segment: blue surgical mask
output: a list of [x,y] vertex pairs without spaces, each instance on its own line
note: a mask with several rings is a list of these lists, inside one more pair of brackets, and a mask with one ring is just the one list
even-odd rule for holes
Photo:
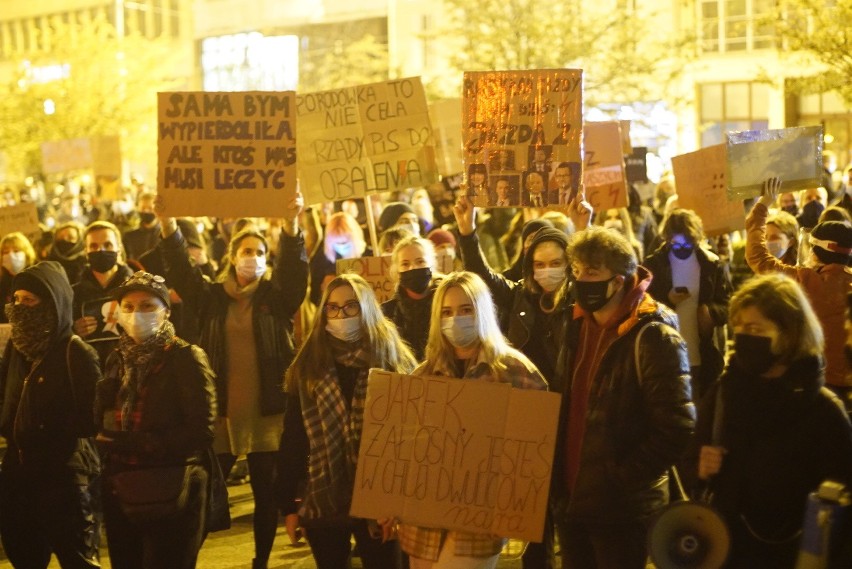
[[473,344],[478,338],[478,332],[474,315],[461,315],[463,316],[445,317],[441,319],[441,329],[444,336],[455,348],[464,348]]
[[351,242],[344,242],[340,243],[334,243],[332,246],[333,251],[338,255],[343,258],[351,258],[353,251],[354,247]]

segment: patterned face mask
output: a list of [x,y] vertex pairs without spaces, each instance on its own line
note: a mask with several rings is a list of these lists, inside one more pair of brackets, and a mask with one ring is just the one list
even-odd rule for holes
[[12,326],[11,333],[11,340],[15,348],[23,354],[27,359],[32,360],[44,355],[57,327],[57,317],[56,312],[51,302],[42,302],[34,306],[28,306],[21,304],[8,303],[5,308],[6,315]]

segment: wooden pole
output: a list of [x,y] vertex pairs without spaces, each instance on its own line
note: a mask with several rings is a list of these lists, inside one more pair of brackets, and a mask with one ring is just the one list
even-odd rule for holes
[[376,224],[373,211],[372,195],[364,195],[365,215],[366,213],[367,223],[374,257],[375,256],[381,256],[382,252],[379,251],[376,227]]

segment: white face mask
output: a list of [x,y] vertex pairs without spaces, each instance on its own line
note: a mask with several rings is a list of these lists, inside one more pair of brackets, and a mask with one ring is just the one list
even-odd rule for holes
[[775,258],[779,259],[785,255],[787,248],[781,246],[781,240],[774,240],[772,241],[767,241],[767,247],[769,251]]
[[610,229],[614,229],[619,231],[623,231],[623,225],[622,220],[618,219],[606,219],[604,222],[604,227]]
[[454,317],[443,317],[441,320],[441,330],[446,339],[456,348],[463,348],[471,345],[479,338],[474,315],[463,315]]
[[142,343],[156,333],[161,327],[164,320],[160,320],[165,310],[161,309],[153,312],[119,312],[118,317],[118,322],[128,335],[137,343]]
[[23,251],[12,251],[2,255],[2,265],[10,274],[15,275],[25,268],[26,256]]
[[552,292],[558,289],[566,279],[567,276],[565,267],[555,267],[551,268],[542,268],[534,270],[534,279],[545,292]]
[[355,342],[361,339],[363,335],[363,329],[360,316],[354,316],[352,317],[328,319],[326,327],[326,331],[334,337],[345,342]]
[[236,268],[237,274],[246,280],[253,281],[259,278],[266,272],[266,256],[259,256],[254,255],[250,256],[238,257]]

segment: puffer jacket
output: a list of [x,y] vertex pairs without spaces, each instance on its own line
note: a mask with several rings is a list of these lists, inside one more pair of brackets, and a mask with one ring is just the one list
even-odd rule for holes
[[[644,293],[636,308],[618,327],[618,336],[605,353],[593,381],[588,403],[579,469],[573,492],[569,492],[565,478],[565,428],[561,430],[557,445],[552,495],[555,499],[556,515],[568,520],[590,523],[614,523],[648,519],[668,502],[668,469],[684,452],[694,433],[695,410],[691,397],[689,366],[685,344],[676,329],[676,315]],[[568,369],[573,369],[584,312],[575,305],[568,331]],[[570,384],[563,390],[562,425],[567,425],[571,388]],[[639,267],[637,287],[651,278],[643,267]]]
[[9,342],[0,365],[0,432],[9,445],[4,458],[4,468],[21,465],[37,474],[72,472],[85,477],[96,473],[100,467],[90,439],[97,431],[92,412],[95,396],[95,385],[102,378],[97,353],[87,344],[72,334],[72,290],[62,267],[57,262],[46,261],[27,268],[24,272],[39,279],[51,293],[53,305],[57,312],[58,325],[45,356],[40,362],[33,364]]
[[[262,279],[252,298],[252,317],[260,378],[259,407],[262,415],[267,416],[283,413],[285,408],[283,377],[294,356],[293,319],[307,293],[308,263],[302,232],[295,237],[282,233],[274,263],[271,280]],[[160,242],[167,270],[166,279],[186,302],[197,310],[200,332],[199,344],[206,352],[216,376],[218,411],[220,416],[226,416],[228,405],[227,348],[225,323],[230,305],[233,301],[221,282],[211,283],[198,267],[192,266],[180,228],[174,233]]]

